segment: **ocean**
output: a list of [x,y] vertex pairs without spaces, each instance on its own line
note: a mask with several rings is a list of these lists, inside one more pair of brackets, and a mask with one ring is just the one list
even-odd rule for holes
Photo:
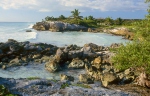
[[[79,46],[83,46],[85,44],[90,43],[94,43],[98,45],[108,46],[112,44],[113,43],[124,43],[128,41],[129,40],[122,39],[122,37],[120,36],[112,36],[111,34],[99,33],[80,32],[57,32],[41,31],[37,31],[31,28],[36,23],[34,22],[0,22],[0,42],[5,42],[9,39],[13,39],[18,41],[21,42],[25,41],[29,41],[33,43],[46,43],[55,45],[60,47],[61,46],[66,46],[71,44],[75,44]],[[31,32],[26,32],[26,30],[31,30],[33,31]]]

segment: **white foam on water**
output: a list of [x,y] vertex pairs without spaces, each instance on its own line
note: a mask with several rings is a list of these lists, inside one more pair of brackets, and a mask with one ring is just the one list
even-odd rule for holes
[[30,24],[28,27],[30,30],[32,28],[34,24]]
[[5,42],[9,39],[14,39],[18,41],[25,41],[29,40],[36,39],[37,33],[35,32],[8,32],[10,33],[6,32],[8,33],[4,32],[1,32],[0,37],[0,42]]

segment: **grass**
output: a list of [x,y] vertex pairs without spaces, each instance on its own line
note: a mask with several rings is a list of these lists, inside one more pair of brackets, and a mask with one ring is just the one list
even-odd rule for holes
[[65,83],[61,85],[61,89],[66,89],[64,88],[69,87],[69,84],[68,83]]
[[29,77],[26,79],[31,80],[42,79],[39,77]]
[[90,88],[92,87],[87,84],[73,84],[73,86],[76,86],[84,88]]

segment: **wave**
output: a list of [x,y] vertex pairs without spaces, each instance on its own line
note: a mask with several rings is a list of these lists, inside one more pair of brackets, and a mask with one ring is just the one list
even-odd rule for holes
[[31,29],[32,28],[34,24],[31,24],[27,27]]
[[37,33],[35,32],[13,32],[9,33],[3,32],[3,34],[0,34],[0,40],[1,42],[5,42],[9,39],[13,39],[19,41],[28,41],[33,40],[37,38]]

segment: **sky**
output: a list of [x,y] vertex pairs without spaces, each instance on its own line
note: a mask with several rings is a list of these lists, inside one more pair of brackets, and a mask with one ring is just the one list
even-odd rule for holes
[[35,22],[40,21],[46,17],[47,16],[51,16],[58,17],[61,15],[67,16],[65,17],[71,16],[71,11],[75,10],[73,9],[78,9],[81,13],[80,15],[85,17],[91,15],[96,18],[103,18],[110,17],[114,19],[118,18],[119,17],[125,19],[143,19],[147,13],[147,11],[148,5],[144,3],[144,0],[0,0],[0,22]]

